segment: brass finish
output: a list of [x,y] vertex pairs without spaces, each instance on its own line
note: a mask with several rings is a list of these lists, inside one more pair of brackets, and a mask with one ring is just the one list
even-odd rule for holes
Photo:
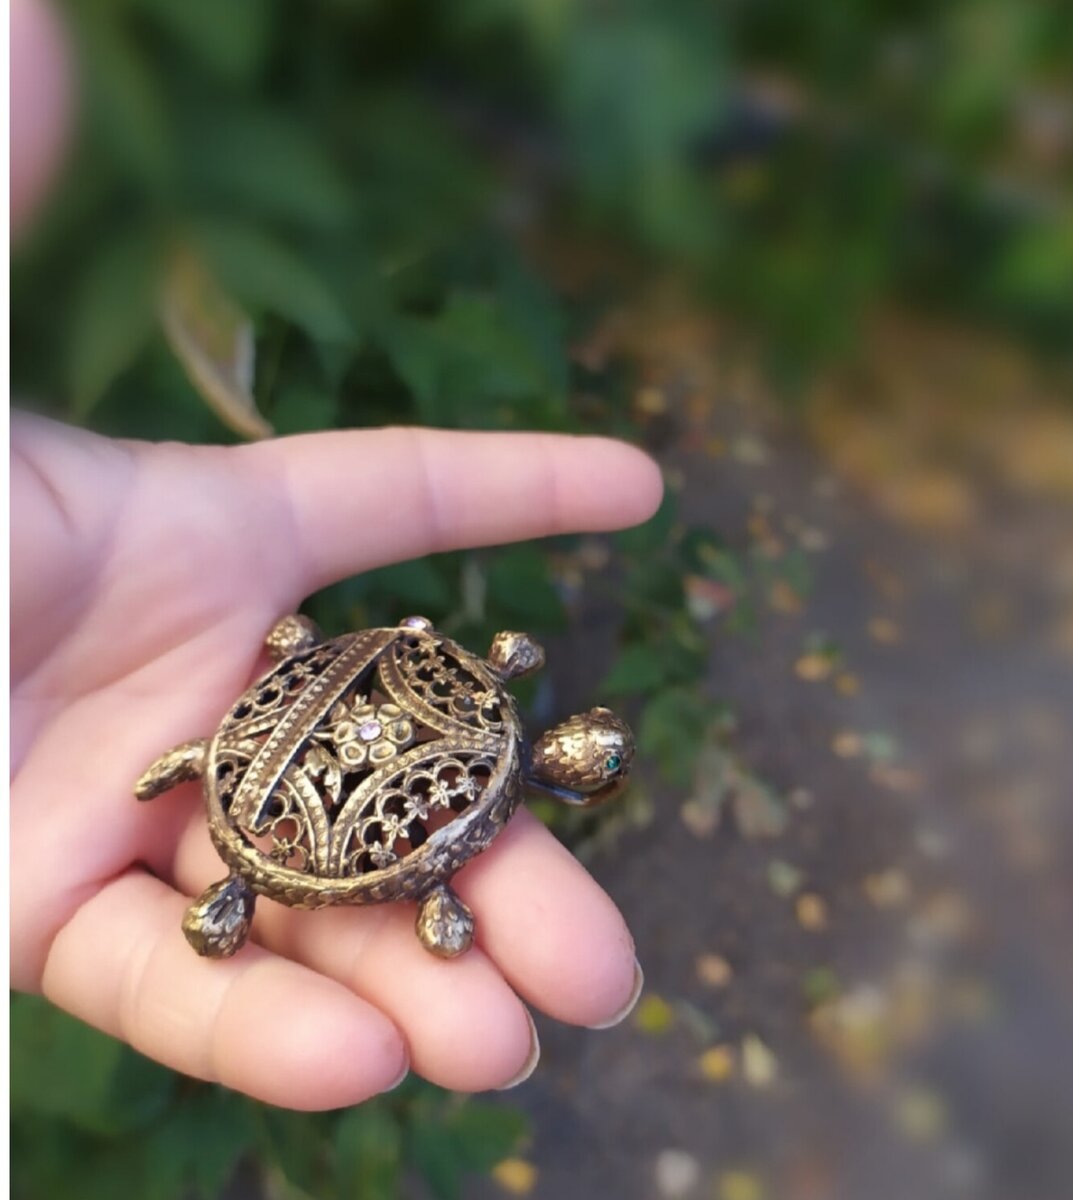
[[499,633],[485,661],[435,631],[425,618],[409,617],[397,627],[362,631],[326,641],[306,618],[292,616],[281,619],[269,634],[265,646],[277,665],[237,699],[211,739],[188,742],[162,755],[138,780],[134,795],[147,801],[183,781],[201,777],[213,842],[231,874],[208,889],[190,906],[182,926],[197,953],[220,958],[237,952],[248,936],[257,893],[297,908],[410,900],[420,903],[415,926],[420,940],[432,952],[451,958],[473,943],[474,916],[447,885],[454,872],[489,845],[517,808],[527,788],[542,790],[576,806],[600,803],[622,790],[634,755],[630,728],[607,708],[595,708],[552,729],[530,748],[504,681],[536,671],[544,662],[543,648],[525,633]]
[[570,803],[587,807],[604,801],[622,790],[632,762],[634,751],[633,736],[628,726],[609,709],[598,706],[585,714],[572,717],[543,735],[532,748],[531,769],[542,789],[552,792]]
[[140,800],[152,799],[182,782],[192,781],[202,777],[208,745],[207,739],[197,739],[175,747],[160,757],[142,776],[134,786],[135,796]]
[[240,876],[231,876],[209,887],[187,910],[183,917],[182,926],[186,938],[199,954],[217,957],[230,957],[245,944],[249,934],[255,906],[256,896]]
[[423,945],[432,952],[442,957],[455,957],[471,947],[474,930],[474,920],[472,912],[447,885],[440,885],[432,890],[421,903],[417,914],[416,931]]
[[281,662],[290,657],[310,649],[322,640],[322,635],[314,622],[309,618],[299,613],[283,617],[272,629],[266,638],[265,649],[274,662]]
[[545,657],[543,647],[527,634],[507,631],[498,633],[493,639],[488,656],[489,664],[503,680],[525,677],[544,667]]

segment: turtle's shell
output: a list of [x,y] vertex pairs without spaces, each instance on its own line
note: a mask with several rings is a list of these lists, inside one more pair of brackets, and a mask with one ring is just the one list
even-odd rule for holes
[[436,632],[403,626],[351,633],[289,658],[259,680],[233,705],[210,744],[205,780],[210,832],[223,859],[258,891],[303,908],[419,897],[485,847],[510,817],[522,796],[522,739],[516,706],[488,664]]

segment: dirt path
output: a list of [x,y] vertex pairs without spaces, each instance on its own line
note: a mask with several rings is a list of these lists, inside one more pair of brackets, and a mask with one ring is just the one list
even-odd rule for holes
[[[680,476],[683,517],[715,527],[740,547],[804,548],[815,581],[798,612],[785,596],[763,609],[755,635],[735,638],[711,623],[710,693],[732,702],[738,717],[733,749],[787,800],[788,826],[777,838],[747,838],[726,818],[715,833],[680,818],[681,796],[658,795],[659,822],[592,864],[633,925],[647,977],[647,998],[630,1024],[600,1035],[541,1025],[545,1059],[534,1081],[513,1095],[534,1122],[535,1197],[578,1198],[716,1197],[720,1200],[927,1199],[1066,1200],[1073,1187],[1073,668],[1067,611],[1073,587],[1073,519],[1070,508],[987,481],[977,487],[972,519],[944,532],[911,531],[880,514],[873,497],[846,482],[796,433],[749,405],[726,403],[695,425],[669,421],[665,461]],[[482,1180],[473,1197],[503,1195],[502,1187]]]

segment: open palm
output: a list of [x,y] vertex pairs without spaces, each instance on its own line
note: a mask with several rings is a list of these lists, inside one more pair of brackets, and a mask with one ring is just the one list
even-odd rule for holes
[[132,799],[133,779],[166,746],[212,732],[227,706],[257,672],[265,630],[310,592],[353,573],[424,553],[576,530],[617,528],[646,518],[659,501],[659,475],[645,456],[616,442],[540,435],[483,435],[395,429],[302,436],[231,449],[114,442],[33,418],[18,418],[12,429],[12,979],[177,1069],[291,1108],[321,1108],[353,1103],[393,1086],[409,1066],[440,1085],[465,1090],[504,1086],[533,1068],[537,1045],[526,1003],[573,1024],[606,1025],[634,998],[639,983],[630,936],[612,902],[544,828],[522,811],[491,849],[456,876],[456,889],[477,915],[478,945],[458,960],[430,956],[415,938],[408,904],[299,913],[262,899],[254,926],[255,945],[227,961],[198,959],[184,939],[179,924],[189,898],[222,873],[208,839],[197,785],[186,785],[147,807]]

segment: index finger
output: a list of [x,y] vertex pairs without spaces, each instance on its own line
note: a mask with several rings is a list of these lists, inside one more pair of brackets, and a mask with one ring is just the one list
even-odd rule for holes
[[625,528],[649,518],[659,505],[663,484],[656,464],[640,450],[612,439],[535,433],[477,433],[407,428],[389,428],[296,436],[243,447],[241,452],[252,467],[282,480],[291,529],[281,532],[294,540],[306,590],[311,591],[359,571],[439,551],[567,533]]

